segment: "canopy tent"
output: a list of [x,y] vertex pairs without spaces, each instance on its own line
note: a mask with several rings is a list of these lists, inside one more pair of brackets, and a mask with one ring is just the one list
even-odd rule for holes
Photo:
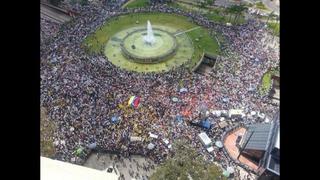
[[180,100],[178,98],[174,97],[172,99],[173,102],[178,102]]
[[223,146],[223,145],[221,141],[216,141],[215,144],[218,148],[222,148]]
[[214,116],[219,117],[221,116],[221,111],[219,110],[212,110],[211,112]]
[[153,143],[149,143],[147,147],[150,151],[151,150],[154,149],[155,145]]
[[142,141],[143,141],[142,137],[132,136],[131,135],[130,140],[131,142]]
[[152,139],[153,138],[157,139],[158,137],[158,135],[154,134],[150,132],[149,131],[149,135]]
[[229,177],[230,176],[230,172],[226,171],[224,171],[223,174],[225,177]]
[[181,93],[188,92],[187,88],[181,88],[179,92]]
[[250,115],[253,116],[255,116],[257,114],[256,111],[251,111]]
[[231,174],[235,173],[234,172],[234,168],[232,167],[227,167],[227,171]]
[[169,140],[164,138],[163,141],[165,144],[169,144]]
[[118,116],[114,116],[111,118],[111,122],[114,123],[114,124],[119,122],[119,117]]
[[181,123],[183,122],[183,117],[181,115],[177,115],[176,118],[176,122]]
[[199,137],[201,142],[202,142],[203,145],[207,146],[211,145],[212,141],[211,140],[207,135],[205,132],[201,132],[203,133],[198,134],[198,138]]
[[214,151],[212,150],[214,150],[212,146],[211,146],[207,148],[207,151],[210,153]]
[[230,109],[228,115],[229,118],[237,117],[241,117],[244,118],[245,116],[245,114],[243,110],[241,109]]
[[137,108],[139,106],[140,102],[140,97],[135,96],[131,96],[128,102],[128,106],[133,106],[131,107]]
[[89,144],[88,147],[90,149],[95,149],[97,145],[95,141],[94,143]]
[[210,129],[211,128],[211,124],[209,120],[207,118],[206,120],[202,120],[199,124],[200,126],[206,129]]

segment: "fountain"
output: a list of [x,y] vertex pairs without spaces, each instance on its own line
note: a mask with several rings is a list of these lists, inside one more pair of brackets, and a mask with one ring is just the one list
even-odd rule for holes
[[172,34],[165,30],[157,28],[152,28],[150,21],[148,19],[147,24],[147,28],[139,28],[128,33],[126,35],[122,40],[120,44],[122,54],[127,60],[138,63],[149,64],[158,63],[166,60],[174,55],[175,55],[177,48],[177,44],[176,37]]
[[147,35],[143,37],[144,42],[148,45],[152,45],[151,46],[155,43],[155,40],[151,24],[149,20],[147,22]]
[[[130,68],[134,68],[142,64],[150,66],[162,66],[162,68],[166,68],[175,64],[173,63],[170,64],[161,62],[168,62],[172,59],[177,57],[182,60],[186,61],[191,58],[193,51],[192,46],[192,42],[189,41],[188,37],[184,37],[183,35],[179,35],[178,38],[174,36],[174,32],[177,32],[177,29],[166,26],[160,25],[154,25],[152,26],[149,20],[142,24],[147,24],[147,26],[135,26],[131,28],[122,30],[115,35],[116,39],[111,39],[108,43],[106,49],[107,56],[113,60],[117,59],[116,63],[121,63],[125,62],[129,64]],[[184,46],[180,48],[179,44],[183,44]],[[185,50],[190,47],[192,48],[188,51]],[[178,57],[176,55],[178,51]]]

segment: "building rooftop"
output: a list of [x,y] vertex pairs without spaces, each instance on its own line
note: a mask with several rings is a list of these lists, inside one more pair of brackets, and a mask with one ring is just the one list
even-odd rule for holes
[[63,179],[72,180],[89,180],[87,179],[94,180],[118,180],[119,176],[114,173],[108,173],[107,171],[103,171],[90,168],[61,161],[55,160],[49,158],[43,157],[41,157],[41,179],[46,180],[65,180]]
[[243,140],[241,144],[241,147],[246,149],[261,150],[266,150],[268,146],[267,146],[270,139],[272,124],[270,123],[266,124],[258,124],[250,125],[247,130],[247,131],[244,136]]

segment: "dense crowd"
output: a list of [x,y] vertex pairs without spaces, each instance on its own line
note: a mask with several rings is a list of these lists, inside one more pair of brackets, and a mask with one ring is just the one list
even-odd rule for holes
[[[159,163],[172,154],[170,146],[176,138],[187,138],[193,147],[209,161],[219,159],[223,167],[232,165],[232,161],[216,146],[213,154],[209,154],[200,142],[197,136],[203,129],[191,126],[186,122],[198,119],[203,109],[214,110],[244,109],[247,114],[253,111],[263,112],[270,120],[280,107],[271,104],[269,97],[261,97],[257,92],[261,77],[270,68],[279,66],[279,54],[276,40],[267,31],[264,24],[253,20],[241,26],[226,26],[214,23],[199,14],[194,14],[163,5],[158,5],[150,7],[131,10],[127,9],[115,11],[107,7],[81,6],[81,14],[69,23],[63,25],[55,38],[46,38],[41,46],[41,106],[47,109],[49,118],[57,124],[58,128],[54,135],[56,154],[57,159],[82,164],[86,157],[77,157],[73,151],[82,146],[87,152],[89,144],[96,143],[99,149],[107,151],[116,151],[125,156],[132,154],[140,154],[148,156]],[[206,76],[194,73],[183,67],[163,73],[150,73],[146,74],[124,71],[110,63],[104,55],[87,55],[81,45],[83,39],[92,33],[111,17],[134,12],[155,12],[153,11],[181,14],[189,17],[194,22],[224,35],[227,45],[224,50],[226,56],[219,56],[217,60],[217,69]],[[215,141],[221,140],[224,130],[216,126],[206,132]],[[127,106],[128,99],[133,95],[141,97],[140,107],[136,109]],[[249,124],[259,120],[255,118],[243,118],[240,123]],[[211,114],[206,114],[213,124],[217,124],[218,118]],[[129,140],[133,136],[141,137],[145,140],[133,142]],[[111,117],[120,117],[120,123],[111,122]],[[151,142],[156,145],[151,151],[146,146]],[[231,127],[240,121],[227,120]],[[182,122],[176,122],[177,115],[184,117]],[[156,134],[158,138],[150,138],[149,133]],[[45,29],[51,29],[49,25],[43,24]],[[182,87],[188,91],[181,92]],[[179,101],[173,101],[174,96]]]
[[42,17],[41,16],[40,23],[41,23],[40,36],[41,43],[43,43],[44,40],[49,38],[51,37],[55,37],[55,36],[57,33],[59,29],[59,24],[48,20]]

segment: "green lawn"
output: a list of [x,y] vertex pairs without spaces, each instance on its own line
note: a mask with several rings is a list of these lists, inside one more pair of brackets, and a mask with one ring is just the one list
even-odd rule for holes
[[272,74],[270,72],[266,72],[268,73],[264,74],[264,76],[263,76],[261,85],[259,91],[261,95],[267,95],[272,84],[271,77]]
[[[182,16],[163,13],[137,13],[133,15],[125,15],[114,18],[110,20],[99,28],[94,33],[90,35],[84,40],[83,44],[87,51],[95,54],[103,52],[103,50],[110,37],[111,37],[118,32],[135,26],[140,26],[145,24],[147,20],[150,20],[151,24],[155,25],[159,25],[172,27],[177,29],[183,31],[196,27],[196,25],[189,21],[187,17]],[[187,32],[193,43],[195,51],[192,59],[192,63],[198,62],[199,58],[204,51],[215,55],[219,54],[219,49],[218,44],[215,39],[210,36],[208,30],[201,27],[193,31]]]
[[129,8],[136,8],[148,6],[149,0],[131,0],[133,1],[129,1],[124,7]]
[[271,31],[272,29],[272,33],[277,36],[281,35],[280,34],[280,23],[274,22],[268,22],[268,27]]
[[[191,64],[194,65],[196,64],[202,55],[203,51],[204,52],[215,55],[219,54],[219,48],[218,44],[215,39],[213,40],[212,38],[208,37],[208,32],[206,29],[200,28],[193,31],[187,32],[187,33],[192,40],[193,42],[195,51],[194,52]],[[198,38],[198,42],[197,40]]]
[[264,96],[268,94],[270,89],[272,86],[272,77],[273,75],[277,75],[278,74],[279,76],[279,69],[274,69],[270,70],[263,75],[261,85],[260,83],[259,93]]

